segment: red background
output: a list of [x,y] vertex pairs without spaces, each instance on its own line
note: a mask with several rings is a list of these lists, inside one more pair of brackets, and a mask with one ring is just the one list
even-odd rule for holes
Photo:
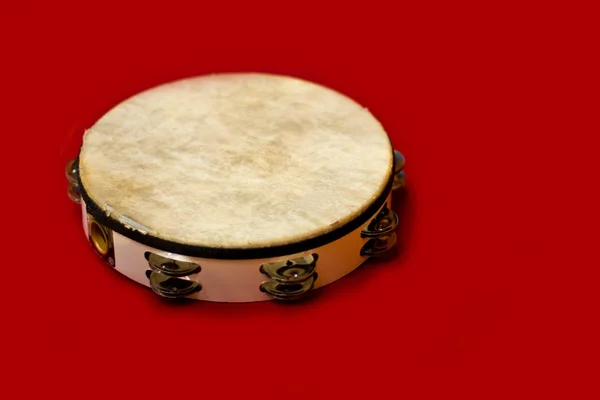
[[[576,2],[367,2],[353,5],[349,2],[205,3],[184,6],[168,0],[160,5],[98,2],[74,5],[2,3],[0,24],[3,112],[4,228],[15,233],[5,246],[3,308],[3,387],[9,398],[23,396],[75,398],[128,395],[187,396],[191,398],[276,397],[462,398],[598,398],[598,308],[597,303],[598,233],[597,159],[598,115],[596,19],[592,10]],[[78,209],[66,197],[65,163],[76,154],[83,130],[117,102],[141,90],[172,79],[212,72],[248,70],[290,74],[321,83],[350,95],[371,110],[387,128],[395,146],[407,156],[407,194],[396,202],[402,218],[399,252],[389,259],[370,262],[340,281],[316,293],[311,301],[289,306],[276,303],[236,304],[191,303],[171,305],[102,264],[89,248],[80,228]]]

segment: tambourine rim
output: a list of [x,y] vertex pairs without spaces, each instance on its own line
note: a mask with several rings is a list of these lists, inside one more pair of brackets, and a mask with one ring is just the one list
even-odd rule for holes
[[[180,243],[154,236],[150,233],[144,233],[128,228],[120,222],[106,215],[88,194],[81,180],[79,172],[76,174],[81,196],[89,213],[100,223],[112,230],[139,243],[161,250],[186,256],[203,258],[224,259],[249,259],[270,258],[299,253],[320,247],[336,240],[350,233],[372,218],[385,203],[392,190],[394,177],[392,164],[389,180],[377,198],[366,208],[364,212],[352,220],[336,229],[311,238],[292,243],[268,247],[244,248],[221,248]],[[75,165],[79,171],[79,154],[75,160]]]

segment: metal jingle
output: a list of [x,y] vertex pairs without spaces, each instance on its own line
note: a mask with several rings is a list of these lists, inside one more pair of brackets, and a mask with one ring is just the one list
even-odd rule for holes
[[162,273],[150,270],[146,270],[146,275],[150,282],[151,289],[157,294],[162,297],[174,299],[186,297],[201,290],[202,288],[201,284],[197,281],[191,280],[185,278],[169,276]]
[[296,258],[291,260],[290,261],[297,265],[314,265],[317,261],[319,258],[318,254],[314,253],[309,255],[301,257]]
[[294,259],[264,264],[260,267],[260,272],[272,279],[274,281],[281,283],[301,283],[308,280],[315,274],[316,262],[318,258],[318,254],[314,254]]
[[78,204],[82,203],[81,202],[81,196],[79,188],[79,186],[71,182],[69,182],[67,189],[67,194],[70,199],[74,202]]
[[378,237],[389,234],[391,232],[398,226],[399,220],[397,214],[390,209],[385,206],[366,228],[362,231],[361,236],[364,237]]
[[371,239],[365,244],[361,250],[361,256],[374,257],[382,255],[391,249],[396,243],[396,235],[397,234],[393,233],[389,235],[384,237]]
[[307,281],[299,283],[284,283],[273,281],[267,281],[262,283],[260,287],[261,291],[279,300],[289,301],[297,300],[305,296],[314,288],[314,284],[318,276],[315,272]]
[[65,170],[65,174],[68,180],[73,183],[77,185],[77,181],[78,167],[76,163],[75,164],[76,159],[71,159],[66,165]]
[[392,190],[396,190],[401,188],[405,186],[406,182],[406,178],[405,173],[406,172],[402,171],[400,172],[394,176],[394,179],[392,185]]
[[195,263],[171,259],[151,252],[146,252],[144,255],[147,260],[149,265],[152,270],[168,276],[177,277],[181,277],[199,273],[201,270],[201,266]]
[[394,149],[393,154],[394,152],[394,174],[398,174],[401,170],[402,171],[405,165],[405,158],[402,153]]

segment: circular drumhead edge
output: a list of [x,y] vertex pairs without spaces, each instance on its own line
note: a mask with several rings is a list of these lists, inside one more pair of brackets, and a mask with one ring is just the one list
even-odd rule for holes
[[79,157],[80,180],[88,196],[111,217],[158,238],[188,245],[244,249],[283,245],[311,238],[333,231],[361,215],[381,194],[391,176],[393,153],[388,136],[381,125],[368,110],[346,96],[320,85],[292,77],[255,73],[231,73],[208,75],[178,80],[149,89],[122,102],[108,112],[86,131]]

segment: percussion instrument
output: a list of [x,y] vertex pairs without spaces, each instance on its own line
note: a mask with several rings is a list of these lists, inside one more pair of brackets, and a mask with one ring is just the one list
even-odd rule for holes
[[384,128],[366,108],[335,90],[294,77],[262,73],[221,73],[177,80],[145,90],[116,105],[85,131],[79,153],[67,166],[68,196],[81,206],[83,229],[94,251],[112,268],[166,298],[184,298],[220,302],[248,302],[274,299],[295,300],[348,274],[370,258],[383,254],[395,245],[398,219],[391,206],[392,190],[404,186],[404,157],[394,149]]

